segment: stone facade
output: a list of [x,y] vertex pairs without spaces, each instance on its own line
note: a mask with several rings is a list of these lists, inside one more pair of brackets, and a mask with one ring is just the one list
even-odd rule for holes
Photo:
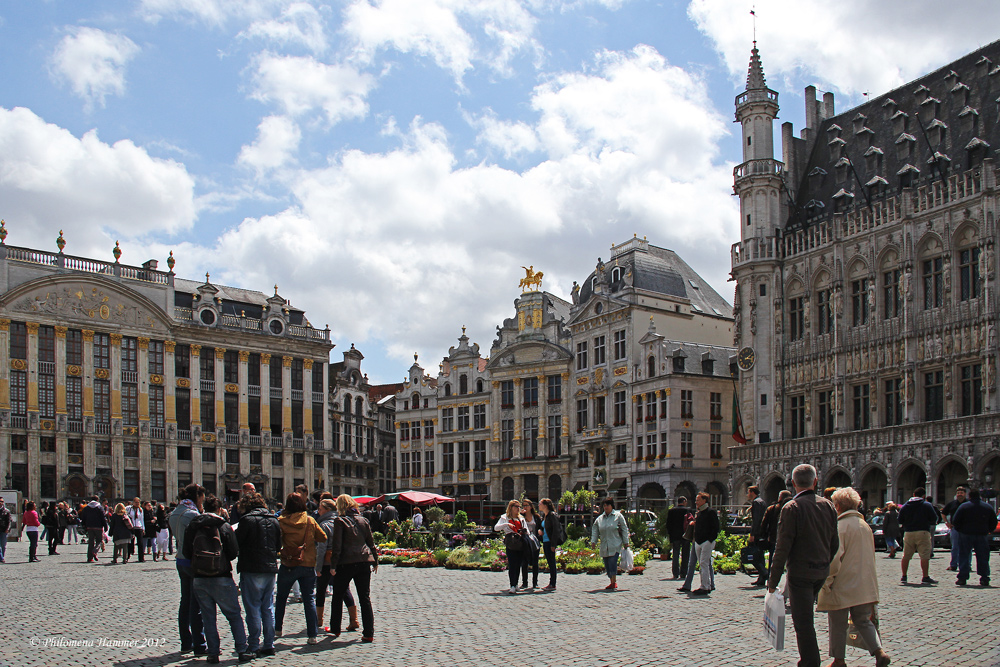
[[[688,494],[708,488],[719,501],[725,500],[729,431],[723,428],[717,404],[732,400],[733,386],[729,376],[732,335],[732,307],[672,251],[654,246],[644,239],[634,238],[611,248],[610,265],[601,262],[582,285],[573,284],[572,303],[529,285],[514,303],[516,314],[498,327],[488,360],[480,359],[477,345],[467,349],[465,335],[442,363],[442,373],[432,379],[414,362],[403,390],[396,395],[399,448],[399,486],[439,490],[444,493],[489,495],[494,501],[520,496],[557,498],[563,491],[587,488],[603,493],[665,499],[681,488]],[[485,451],[485,460],[473,455],[471,487],[462,483],[462,464],[456,468],[457,481],[442,479],[450,473],[450,442],[459,447],[464,440]],[[482,407],[488,427],[480,445],[477,421],[466,432],[458,422],[454,431],[445,427],[445,410],[466,405]],[[483,396],[478,387],[448,398],[448,385],[456,387],[455,367],[471,373],[478,358],[480,370],[468,382],[484,381],[488,390]],[[415,437],[421,438],[423,478],[411,475]],[[665,399],[673,392],[690,392],[696,406],[682,416],[680,399]],[[653,459],[634,460],[647,445],[651,424],[656,441]],[[643,417],[640,401],[656,403],[652,421]],[[435,477],[427,475],[427,455],[433,452]],[[676,366],[671,355],[691,356],[687,365]]]
[[779,95],[766,87],[758,50],[752,51],[746,90],[736,98],[736,118],[743,128],[744,162],[734,170],[734,190],[741,204],[741,240],[732,247],[732,276],[738,282],[734,310],[741,361],[740,391],[748,444],[733,448],[730,470],[732,489],[739,494],[749,483],[760,483],[768,500],[783,488],[793,466],[806,461],[819,468],[822,486],[855,484],[869,505],[905,500],[917,486],[926,486],[935,500],[946,502],[960,483],[1000,489],[1000,447],[997,440],[996,341],[997,148],[1000,144],[997,97],[1000,91],[1000,41],[983,48],[913,82],[837,115],[832,93],[817,101],[815,88],[806,88],[806,128],[795,138],[790,122],[782,126],[783,162],[774,159],[771,136]]
[[177,487],[194,481],[222,495],[250,480],[265,492],[278,497],[298,483],[320,486],[326,466],[327,432],[326,368],[330,351],[329,330],[317,330],[284,297],[213,284],[177,279],[172,254],[164,273],[153,259],[139,267],[119,263],[121,249],[116,246],[114,263],[64,254],[61,233],[56,253],[4,245],[5,228],[0,236],[0,465],[10,486],[35,499],[80,498],[96,493],[111,499],[138,496],[165,501],[175,499]]

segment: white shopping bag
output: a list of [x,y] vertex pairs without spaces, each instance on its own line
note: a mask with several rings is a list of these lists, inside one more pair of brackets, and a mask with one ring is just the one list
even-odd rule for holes
[[626,573],[634,568],[634,557],[631,548],[625,548],[621,555],[620,562],[620,566]]
[[786,615],[784,598],[778,590],[774,593],[767,593],[765,597],[765,604],[763,628],[764,637],[778,652],[784,649]]

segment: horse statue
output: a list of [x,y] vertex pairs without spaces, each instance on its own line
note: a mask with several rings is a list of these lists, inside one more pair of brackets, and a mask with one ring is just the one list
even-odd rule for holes
[[529,267],[520,267],[526,271],[526,276],[519,281],[519,286],[524,291],[528,291],[530,287],[540,288],[544,274],[540,271],[534,272],[533,265]]

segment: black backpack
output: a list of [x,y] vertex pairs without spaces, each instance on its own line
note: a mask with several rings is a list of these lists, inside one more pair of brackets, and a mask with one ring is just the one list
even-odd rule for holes
[[549,535],[549,542],[553,547],[562,545],[566,540],[567,538],[564,526],[563,526],[560,518],[556,513],[551,513],[555,521],[555,535]]
[[218,576],[224,574],[224,568],[225,558],[219,528],[215,526],[203,526],[198,529],[193,541],[193,551],[191,561],[191,569],[196,576],[209,577]]

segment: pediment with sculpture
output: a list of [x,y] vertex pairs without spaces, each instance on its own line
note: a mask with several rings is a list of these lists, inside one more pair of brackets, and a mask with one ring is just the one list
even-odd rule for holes
[[142,295],[114,284],[65,276],[47,278],[20,285],[6,294],[0,302],[9,313],[23,313],[27,316],[43,317],[48,316],[62,320],[74,320],[90,326],[118,326],[164,332],[170,330],[170,322],[159,307]]

